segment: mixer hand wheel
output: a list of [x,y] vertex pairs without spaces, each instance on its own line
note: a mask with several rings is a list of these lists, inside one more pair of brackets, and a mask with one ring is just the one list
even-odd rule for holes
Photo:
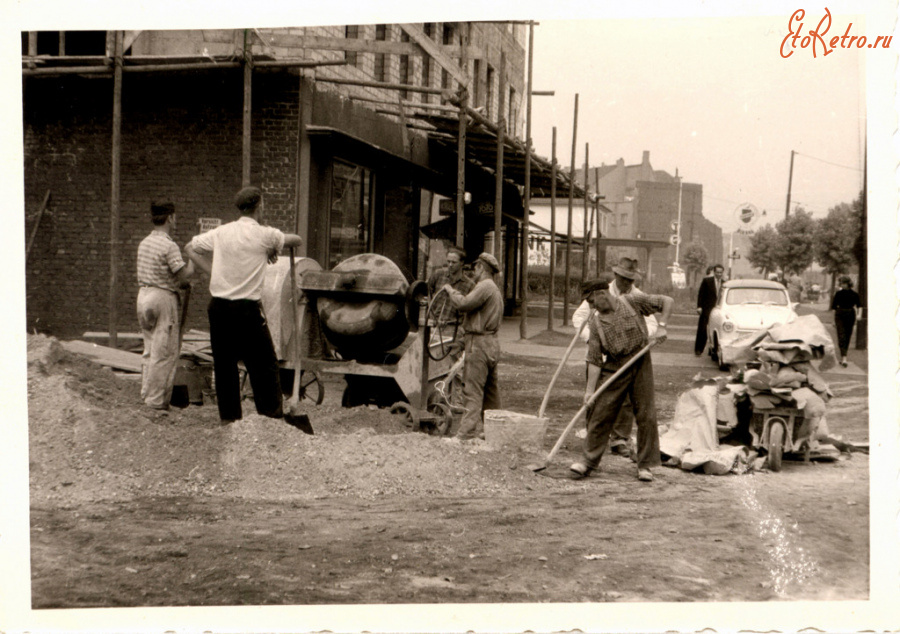
[[443,288],[436,293],[429,306],[426,315],[427,323],[431,324],[431,334],[427,349],[429,357],[436,361],[444,359],[453,351],[459,324],[459,317]]

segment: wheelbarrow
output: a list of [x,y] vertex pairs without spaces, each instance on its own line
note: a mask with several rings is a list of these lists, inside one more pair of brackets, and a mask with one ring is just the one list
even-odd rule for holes
[[801,409],[790,407],[776,407],[771,409],[755,410],[752,415],[750,429],[753,449],[764,449],[767,454],[766,466],[772,471],[777,472],[781,470],[783,454],[803,452],[804,462],[810,462],[810,435],[802,433],[804,416]]

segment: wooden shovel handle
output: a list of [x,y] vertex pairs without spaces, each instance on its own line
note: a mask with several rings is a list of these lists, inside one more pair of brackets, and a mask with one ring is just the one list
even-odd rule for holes
[[545,463],[549,463],[558,451],[570,431],[578,419],[586,412],[588,407],[593,403],[600,394],[608,388],[610,384],[618,378],[632,365],[652,348],[656,344],[656,340],[653,340],[632,357],[599,387],[591,395],[587,403],[581,407],[571,420],[546,458]]
[[596,311],[592,309],[587,319],[584,320],[572,339],[558,367],[549,384],[540,407],[538,414],[538,418],[543,418],[549,399],[551,391],[555,383],[570,355],[579,337]]

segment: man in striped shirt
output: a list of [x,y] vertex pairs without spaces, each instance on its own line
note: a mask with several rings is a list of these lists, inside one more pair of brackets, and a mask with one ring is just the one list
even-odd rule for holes
[[151,221],[154,227],[151,233],[141,241],[137,253],[137,276],[140,287],[137,299],[137,315],[143,337],[141,398],[148,407],[160,410],[168,409],[173,389],[177,361],[180,355],[181,327],[179,320],[181,301],[179,289],[188,285],[194,270],[192,262],[185,263],[178,246],[171,237],[176,221],[174,204],[170,202],[155,203],[151,203]]

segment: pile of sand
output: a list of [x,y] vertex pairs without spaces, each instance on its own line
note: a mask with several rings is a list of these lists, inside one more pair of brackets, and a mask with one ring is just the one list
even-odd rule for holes
[[244,419],[221,427],[214,403],[161,413],[146,409],[139,399],[140,381],[136,375],[121,375],[65,350],[55,338],[32,334],[28,340],[28,375],[31,496],[34,504],[49,500],[91,500],[120,499],[146,495],[221,495],[271,500],[350,496],[372,499],[378,496],[470,496],[510,494],[582,486],[578,483],[539,477],[523,466],[536,458],[495,451],[482,442],[464,442],[407,429],[400,417],[382,409],[340,407],[340,385],[327,385],[324,405],[308,410],[317,434],[309,436],[281,421],[256,415],[250,400],[244,402]]

